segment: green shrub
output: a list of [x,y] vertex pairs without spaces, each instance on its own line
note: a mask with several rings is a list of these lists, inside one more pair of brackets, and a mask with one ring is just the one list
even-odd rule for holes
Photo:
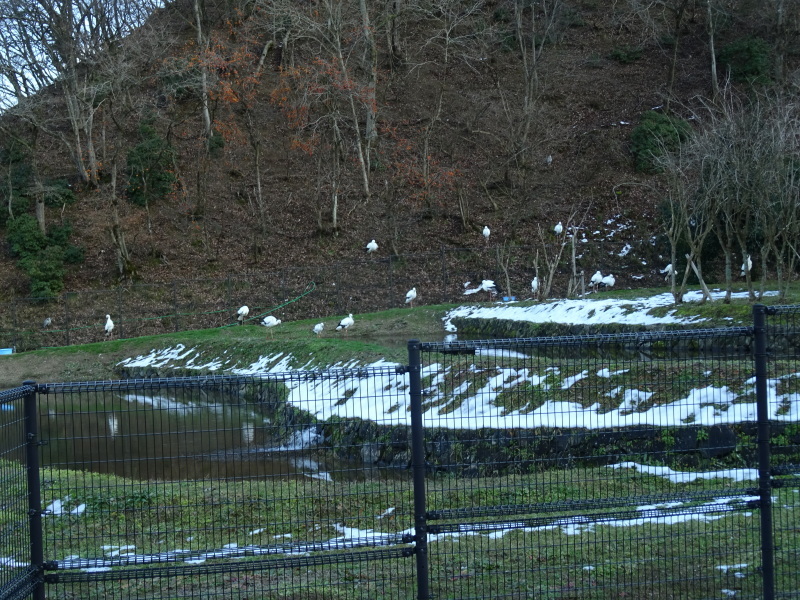
[[640,59],[643,51],[639,48],[631,46],[623,46],[614,48],[608,57],[622,64],[630,64]]
[[35,217],[29,214],[23,214],[12,220],[8,223],[7,232],[7,239],[11,249],[12,255],[21,258],[36,254],[47,246],[47,238],[41,231]]
[[208,146],[210,157],[218,158],[222,155],[222,151],[225,146],[225,141],[223,136],[218,131],[213,131],[211,137],[208,142]]
[[656,111],[648,111],[643,115],[639,124],[631,133],[631,147],[635,162],[635,166],[638,171],[653,173],[659,171],[653,159],[660,156],[664,150],[669,151],[674,151],[688,138],[691,132],[691,128],[687,121],[676,117],[672,117]]
[[63,289],[64,269],[64,251],[60,246],[50,245],[35,254],[26,256],[19,261],[19,265],[30,279],[31,297],[52,298],[58,295]]
[[172,171],[175,152],[174,148],[163,138],[159,136],[155,129],[149,123],[145,123],[140,126],[139,133],[142,141],[129,151],[127,156],[128,176],[127,196],[133,203],[144,206],[155,200],[161,199],[171,192],[175,183],[176,179]]
[[45,184],[43,192],[44,196],[44,202],[49,206],[54,206],[59,207],[65,204],[72,204],[75,200],[75,195],[68,182],[62,179],[49,181]]
[[772,49],[766,41],[760,38],[753,37],[738,40],[724,47],[719,53],[718,58],[721,65],[730,71],[731,76],[734,81],[745,82],[762,85],[769,83],[772,64]]
[[84,257],[84,249],[70,244],[71,227],[67,225],[52,228],[50,235],[46,236],[42,233],[34,216],[26,213],[8,222],[7,239],[13,255],[18,258],[18,266],[28,276],[30,285],[30,294],[35,297],[53,298],[63,290],[65,272],[64,267],[65,262],[76,263],[82,262]]

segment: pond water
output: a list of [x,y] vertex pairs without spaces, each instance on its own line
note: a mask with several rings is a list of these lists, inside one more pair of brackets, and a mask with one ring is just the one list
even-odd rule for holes
[[[272,477],[332,480],[397,477],[399,473],[368,468],[361,463],[350,463],[332,458],[320,451],[321,437],[313,427],[295,430],[286,441],[276,438],[277,429],[259,410],[259,405],[226,403],[206,397],[203,401],[174,394],[148,395],[125,393],[106,394],[105,399],[99,394],[40,396],[40,439],[47,441],[41,448],[42,466],[114,474],[137,480],[192,480],[229,478],[260,479]],[[20,435],[9,435],[0,440],[0,455],[22,460]],[[22,407],[21,403],[0,413],[0,429],[5,430],[8,425],[21,417]]]

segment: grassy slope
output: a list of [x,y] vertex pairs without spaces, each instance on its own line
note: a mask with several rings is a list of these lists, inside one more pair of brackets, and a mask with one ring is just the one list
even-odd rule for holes
[[[291,353],[299,365],[309,363],[322,367],[342,362],[360,361],[371,362],[382,358],[393,361],[405,361],[408,339],[439,340],[442,336],[442,317],[456,305],[434,305],[390,310],[356,316],[356,324],[345,334],[334,330],[342,314],[325,319],[325,330],[322,336],[316,338],[311,330],[317,319],[283,323],[270,331],[256,325],[181,332],[146,337],[48,349],[0,357],[0,390],[14,387],[28,379],[41,382],[101,380],[119,378],[114,366],[126,358],[181,344],[202,349],[204,359],[232,355],[240,366],[249,365],[261,356],[280,353]],[[702,322],[703,327],[749,324],[752,307],[748,301],[735,300],[730,304],[716,302],[705,304],[685,304],[678,307],[678,316],[702,316],[709,320]],[[594,295],[598,299],[612,294],[621,299],[637,298],[665,291],[654,289],[641,290],[622,290]],[[793,286],[788,295],[788,302],[800,296],[800,286]],[[663,314],[673,308],[655,308],[652,314]],[[764,303],[776,303],[775,298],[767,298]]]

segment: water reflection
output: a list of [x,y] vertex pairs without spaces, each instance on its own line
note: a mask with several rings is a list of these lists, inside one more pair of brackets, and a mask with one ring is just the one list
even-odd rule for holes
[[[213,398],[207,393],[203,399],[164,395],[108,395],[83,393],[71,395],[48,395],[40,397],[40,437],[48,442],[42,448],[41,458],[43,466],[114,474],[138,480],[183,480],[280,477],[311,478],[323,481],[384,477],[388,472],[365,469],[361,463],[355,464],[330,459],[321,449],[322,437],[315,427],[304,427],[287,436],[278,436],[279,429],[264,415],[257,404],[231,404],[229,399]],[[16,410],[1,413],[0,420],[11,422],[15,417]],[[11,439],[2,439],[0,443],[0,453],[11,449]]]

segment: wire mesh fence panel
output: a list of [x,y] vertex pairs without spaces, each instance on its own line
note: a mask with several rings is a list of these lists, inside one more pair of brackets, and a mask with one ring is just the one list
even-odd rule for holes
[[800,598],[800,541],[797,536],[800,525],[800,307],[773,307],[767,311],[768,361],[768,380],[771,426],[770,444],[774,492],[773,497],[773,506],[775,582],[776,598]]
[[197,597],[264,598],[408,598],[414,587],[409,530],[413,524],[405,410],[388,410],[402,404],[406,377],[388,368],[278,374],[261,377],[213,377],[47,385],[39,403],[41,435],[48,442],[42,449],[45,554],[57,569],[46,578],[52,587],[81,597],[160,598]]
[[618,596],[664,598],[709,598],[735,591],[737,597],[761,598],[755,407],[749,328],[722,330],[423,344],[423,404],[429,477],[427,507],[431,537],[431,585],[438,597],[478,598],[555,597],[609,598]]
[[29,491],[26,452],[25,410],[24,403],[26,394],[31,392],[33,388],[18,388],[0,392],[0,599],[28,598],[40,578],[32,567],[32,557],[29,512]]
[[124,320],[136,315],[121,315],[121,307],[120,294],[115,290],[92,290],[73,293],[69,293],[64,296],[64,308],[63,327],[68,330],[69,344],[80,344],[98,342],[109,338],[105,331],[106,315],[110,315],[116,326],[113,332],[114,337],[126,337],[125,331],[128,325]]
[[127,338],[170,333],[176,331],[175,315],[177,311],[174,294],[170,286],[137,284],[121,286],[117,290],[117,306],[113,320],[115,324],[115,336]]

